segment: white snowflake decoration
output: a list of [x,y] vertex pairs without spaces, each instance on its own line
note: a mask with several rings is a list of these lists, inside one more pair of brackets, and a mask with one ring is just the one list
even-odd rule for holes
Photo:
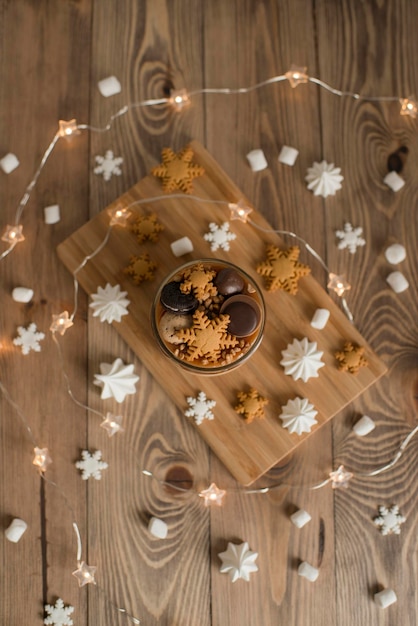
[[343,181],[343,177],[340,173],[342,168],[336,168],[333,163],[329,164],[324,160],[321,163],[314,162],[312,167],[308,168],[305,180],[308,184],[308,189],[313,191],[314,195],[320,195],[325,198],[329,195],[335,195],[337,190],[341,189],[341,182]]
[[394,505],[389,508],[383,506],[379,506],[379,516],[373,519],[375,526],[380,527],[380,531],[382,535],[396,534],[400,534],[401,531],[400,526],[402,524],[406,521],[406,518],[400,514],[398,505]]
[[123,162],[123,157],[115,157],[112,150],[107,150],[104,156],[96,156],[95,160],[98,165],[94,169],[94,173],[103,176],[104,181],[109,181],[113,175],[121,175],[122,172],[120,166]]
[[54,606],[48,604],[44,607],[48,615],[44,620],[44,624],[48,625],[63,626],[72,626],[74,621],[69,617],[73,612],[75,607],[71,606],[64,606],[64,601],[60,598],[58,598]]
[[111,286],[108,282],[104,288],[99,286],[96,294],[92,294],[91,297],[93,301],[89,306],[94,310],[93,317],[99,316],[102,323],[106,321],[110,324],[114,321],[119,322],[121,321],[121,317],[128,314],[127,307],[130,303],[130,300],[126,298],[127,292],[120,290],[120,285],[118,284]]
[[310,378],[314,378],[319,377],[318,370],[325,365],[321,358],[324,352],[317,350],[317,342],[310,342],[305,336],[302,340],[294,339],[292,343],[288,345],[286,349],[281,352],[283,359],[279,362],[284,368],[285,374],[291,376],[295,380],[302,379],[304,383]]
[[91,476],[97,480],[101,480],[101,471],[108,468],[108,464],[101,460],[102,452],[98,450],[91,455],[89,451],[83,449],[82,454],[82,460],[75,463],[76,467],[82,471],[81,479],[88,480]]
[[200,391],[196,398],[192,397],[187,397],[187,402],[190,408],[185,411],[185,415],[188,417],[193,417],[195,420],[197,425],[200,425],[204,419],[210,420],[214,420],[214,415],[211,409],[216,405],[216,401],[207,399],[205,392]]
[[114,398],[118,403],[122,403],[127,395],[136,394],[135,384],[139,381],[139,376],[134,374],[134,364],[125,365],[121,359],[117,358],[112,364],[104,363],[100,363],[100,374],[95,374],[94,384],[102,388],[101,399]]
[[288,429],[290,433],[295,433],[299,435],[305,432],[310,432],[312,426],[317,423],[316,417],[317,412],[312,404],[305,398],[296,397],[296,398],[289,400],[286,405],[282,407],[282,414],[279,416],[283,423],[283,427]]
[[203,236],[205,240],[211,243],[211,251],[215,251],[220,248],[228,252],[230,248],[229,242],[236,239],[236,234],[229,232],[229,223],[225,222],[220,226],[213,222],[209,224],[209,228],[210,232],[207,233]]
[[233,583],[240,578],[248,582],[250,578],[251,573],[258,571],[258,566],[254,564],[258,556],[258,553],[251,551],[247,542],[240,544],[229,543],[226,551],[218,554],[223,563],[220,569],[220,573],[228,573]]
[[344,224],[344,230],[336,230],[336,236],[341,240],[338,244],[338,249],[343,249],[347,248],[352,254],[356,253],[358,247],[365,246],[366,241],[361,237],[363,230],[360,226],[355,228],[349,223]]
[[17,329],[19,336],[13,339],[13,344],[17,346],[21,346],[21,350],[24,355],[27,355],[31,350],[36,352],[40,352],[41,348],[39,342],[45,338],[45,334],[42,332],[37,332],[37,328],[35,323],[31,323],[27,328],[20,326]]

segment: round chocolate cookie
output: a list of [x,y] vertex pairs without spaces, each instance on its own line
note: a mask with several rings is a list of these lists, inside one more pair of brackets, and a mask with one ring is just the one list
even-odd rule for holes
[[229,315],[230,319],[228,327],[228,332],[237,337],[245,337],[251,335],[256,329],[260,322],[261,316],[259,307],[255,301],[246,295],[235,295],[225,301],[221,308],[221,313]]
[[217,288],[219,293],[226,296],[241,293],[244,288],[244,279],[239,275],[237,271],[229,268],[224,268],[219,271],[214,281],[214,283]]
[[172,281],[164,286],[161,292],[160,302],[168,310],[182,314],[192,313],[198,306],[198,302],[193,294],[185,294],[180,291],[180,282]]

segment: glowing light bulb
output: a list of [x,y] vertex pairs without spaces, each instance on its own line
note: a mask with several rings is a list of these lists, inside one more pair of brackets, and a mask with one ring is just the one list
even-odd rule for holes
[[327,285],[328,288],[333,290],[339,297],[343,296],[345,292],[351,289],[351,285],[348,283],[343,275],[337,275],[333,273],[329,273],[329,281]]
[[50,331],[54,333],[57,332],[61,335],[64,335],[67,329],[73,325],[73,322],[69,315],[68,311],[65,311],[57,315],[52,315],[52,322],[50,327]]
[[218,506],[222,506],[222,501],[225,495],[226,495],[226,491],[218,488],[215,483],[211,483],[211,485],[207,489],[200,492],[198,496],[204,499],[205,506],[209,506],[213,504]]
[[238,203],[229,203],[228,206],[230,210],[230,220],[239,220],[245,223],[248,221],[248,216],[253,210],[247,206],[240,200]]
[[40,449],[42,448],[35,447],[34,450],[35,456],[33,460],[33,465],[38,468],[40,472],[45,472],[48,467],[52,462],[52,461],[47,448]]
[[172,106],[175,110],[179,112],[188,107],[191,103],[190,98],[186,89],[182,89],[176,90],[172,89],[170,92],[170,96],[169,101]]
[[401,108],[400,113],[402,115],[407,115],[415,119],[418,113],[418,104],[414,96],[409,96],[408,98],[400,99]]
[[353,476],[351,472],[346,471],[342,464],[338,469],[330,473],[329,475],[331,482],[332,488],[334,489],[343,487],[347,489],[349,481]]
[[95,577],[95,573],[98,567],[87,565],[84,561],[78,562],[78,569],[71,573],[78,581],[79,587],[83,587],[87,584],[96,584]]
[[133,213],[126,208],[125,208],[119,205],[112,209],[108,209],[108,213],[110,217],[110,224],[111,226],[115,225],[119,225],[123,227],[127,226],[127,221],[131,215]]
[[285,73],[285,76],[288,80],[292,88],[296,88],[300,84],[308,82],[308,76],[306,72],[307,67],[296,66],[292,64],[289,71]]
[[72,136],[80,134],[75,117],[74,119],[67,121],[59,120],[59,126],[58,133],[61,137],[68,138]]
[[122,416],[116,416],[109,412],[108,412],[104,421],[99,425],[105,429],[109,437],[111,437],[118,432],[123,432],[124,430],[121,424],[122,420]]
[[14,225],[16,226],[7,225],[6,229],[1,239],[6,242],[10,244],[15,244],[20,242],[26,239],[22,233],[23,225]]

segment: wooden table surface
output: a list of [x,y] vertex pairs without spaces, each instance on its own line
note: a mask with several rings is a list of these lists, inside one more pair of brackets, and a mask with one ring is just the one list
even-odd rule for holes
[[[242,94],[195,93],[190,107],[178,114],[165,104],[130,108],[105,132],[83,130],[77,138],[59,140],[42,171],[19,221],[26,239],[0,261],[1,527],[4,531],[15,517],[25,520],[29,528],[17,544],[1,539],[0,613],[7,626],[43,624],[44,606],[62,599],[77,626],[128,625],[134,615],[145,626],[276,626],[396,626],[417,624],[417,522],[416,439],[412,439],[393,468],[374,476],[366,476],[391,461],[415,425],[418,383],[417,280],[417,121],[401,114],[397,99],[370,101],[341,97],[311,82],[292,89],[287,80]],[[164,377],[154,379],[113,328],[93,317],[86,294],[80,289],[74,326],[55,342],[49,330],[52,315],[75,307],[73,278],[57,257],[55,247],[151,171],[165,146],[178,150],[192,139],[199,140],[274,228],[294,232],[310,244],[335,274],[345,274],[352,287],[346,298],[357,328],[389,369],[386,375],[254,485],[280,485],[264,494],[249,494],[239,486],[164,392]],[[418,8],[412,0],[329,2],[325,0],[54,0],[0,0],[0,156],[14,152],[21,165],[8,175],[0,171],[1,232],[16,221],[16,209],[62,119],[103,128],[124,105],[168,97],[171,89],[245,88],[286,72],[293,63],[335,88],[368,96],[407,97],[418,92],[416,27]],[[93,381],[101,363],[118,359],[133,364],[140,379],[136,392],[121,404],[102,399]],[[219,553],[230,543],[246,542],[257,553],[258,572],[234,583],[220,571]],[[340,167],[344,182],[335,196],[315,197],[303,181],[308,167],[323,159]],[[100,450],[108,465],[100,481],[83,481],[75,465],[83,450]],[[373,522],[380,506],[398,505],[406,520],[399,535],[383,536]],[[18,327],[32,323],[46,334],[39,351],[24,355],[13,343]],[[366,245],[353,254],[337,248],[335,232],[347,222],[362,227]],[[122,174],[107,181],[93,172],[96,157],[108,151],[123,157]],[[384,184],[389,155],[403,147],[403,188],[396,194]],[[74,523],[80,534],[83,560],[96,567],[96,584],[79,587],[72,573],[77,567],[77,544]],[[354,474],[347,489],[311,488],[342,464]],[[212,482],[228,491],[222,507],[206,507],[198,494]],[[105,412],[123,413],[125,431],[109,438],[99,424]],[[34,446],[48,448],[53,461],[42,479],[32,464]],[[396,268],[386,261],[384,250],[395,241],[406,246],[407,259]],[[114,75],[121,82],[122,92],[105,99],[96,88],[99,80]],[[386,283],[387,274],[398,269],[408,278],[410,289],[398,295]],[[252,173],[245,155],[254,148],[263,148],[269,168]],[[373,595],[386,587],[396,591],[397,603],[384,610],[375,605]],[[351,426],[365,413],[377,423],[374,431],[360,439]],[[153,515],[168,524],[167,539],[152,538],[146,526]],[[293,168],[276,160],[283,144],[300,150]],[[312,521],[300,531],[288,519],[300,507],[311,513]],[[302,560],[320,569],[314,584],[296,574]],[[34,289],[32,302],[16,303],[10,294],[17,285]],[[181,493],[158,482],[172,476],[191,477]],[[61,219],[56,225],[45,224],[43,207],[60,205]],[[310,260],[314,277],[325,287],[328,279],[321,265]],[[149,469],[157,480],[141,473]]]

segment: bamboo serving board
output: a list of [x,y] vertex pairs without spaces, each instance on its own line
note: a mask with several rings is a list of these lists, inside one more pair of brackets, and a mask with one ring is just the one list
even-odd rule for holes
[[[199,426],[189,417],[205,440],[237,480],[248,486],[284,457],[384,374],[387,369],[342,312],[312,276],[301,278],[296,296],[280,291],[269,293],[263,287],[263,278],[255,272],[256,265],[265,259],[266,244],[270,243],[283,248],[287,247],[275,233],[262,231],[238,220],[231,221],[228,203],[243,200],[248,207],[252,206],[204,148],[198,142],[191,142],[195,161],[205,169],[205,174],[193,181],[193,197],[177,192],[174,198],[163,194],[160,180],[148,175],[109,207],[129,206],[136,201],[164,196],[158,200],[130,207],[134,215],[156,213],[164,228],[157,243],[146,242],[140,245],[130,229],[116,225],[112,228],[107,245],[77,273],[78,281],[88,294],[96,293],[99,286],[120,284],[130,300],[129,312],[119,323],[113,322],[115,328],[169,395],[183,413],[188,407],[186,398],[204,391],[208,399],[215,400],[214,420],[206,420]],[[150,319],[151,305],[159,285],[167,274],[187,261],[213,257],[229,261],[242,267],[262,288],[266,304],[266,326],[262,344],[248,362],[231,372],[215,376],[199,376],[182,369],[163,355],[152,335]],[[109,213],[105,209],[58,246],[58,255],[71,273],[103,242],[109,227]],[[280,363],[281,353],[293,339],[305,337],[316,342],[323,353],[324,366],[319,371],[319,377],[304,383],[285,375]],[[296,396],[309,399],[318,412],[317,422],[309,434],[291,434],[283,427],[280,419],[281,407]],[[234,411],[237,391],[247,391],[251,386],[270,401],[265,409],[265,418],[247,423]],[[334,353],[343,347],[345,340],[365,346],[368,364],[355,375],[338,371]],[[145,253],[157,264],[154,279],[136,286],[124,272],[131,256]],[[237,235],[228,252],[221,250],[211,253],[210,244],[202,238],[210,222],[220,224],[229,221],[231,231]],[[170,243],[184,236],[190,237],[195,251],[180,258],[173,256]],[[328,308],[331,314],[325,329],[318,331],[309,325],[316,308]],[[250,219],[263,229],[271,230],[270,224],[254,209]],[[312,264],[302,251],[302,263]]]

